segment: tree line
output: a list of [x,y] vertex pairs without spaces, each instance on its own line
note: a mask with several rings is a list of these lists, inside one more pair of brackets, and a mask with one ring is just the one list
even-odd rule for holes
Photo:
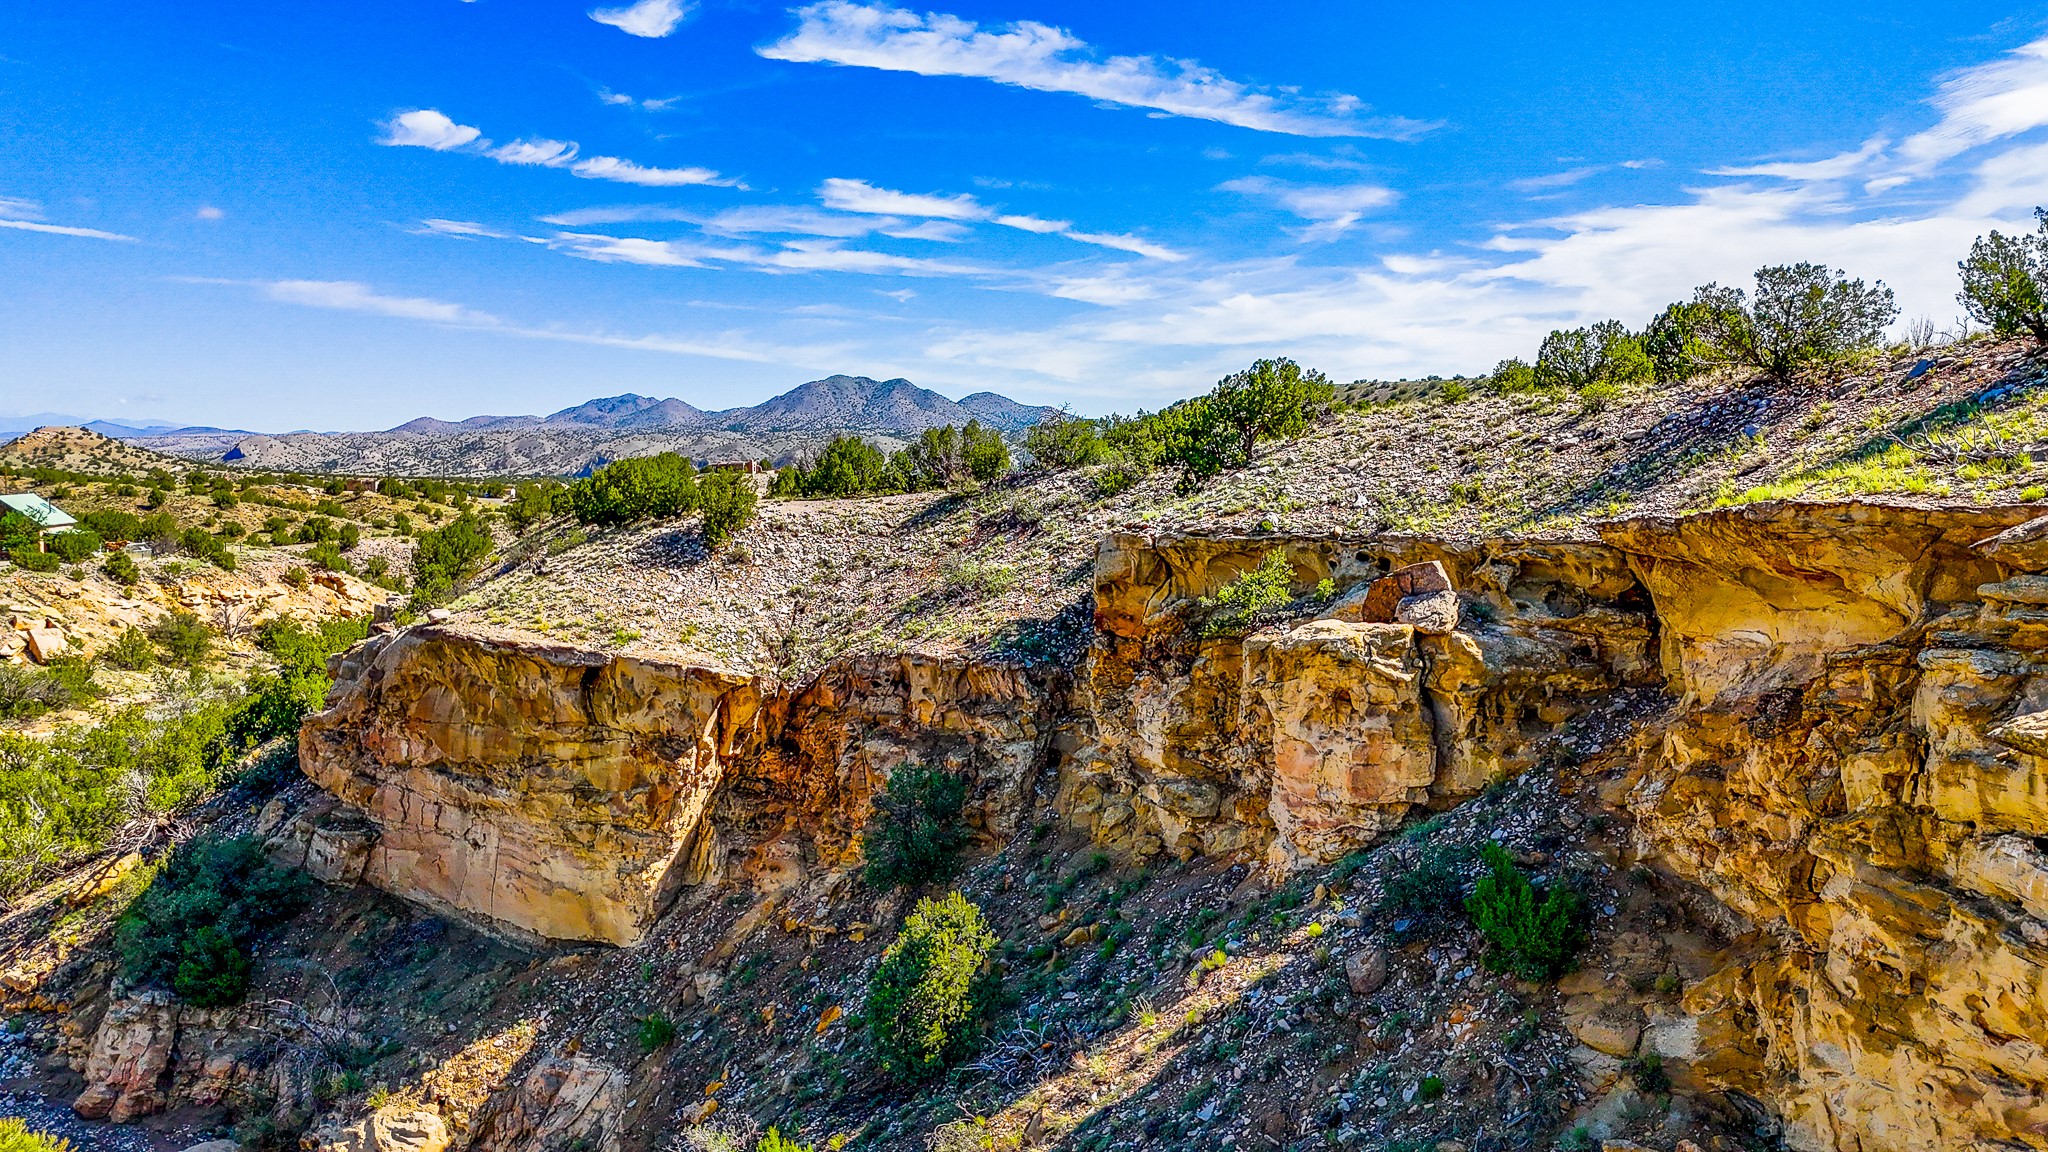
[[778,498],[831,498],[871,494],[895,494],[953,487],[969,479],[986,484],[1010,471],[1012,464],[1009,448],[999,433],[971,419],[963,428],[948,426],[925,430],[916,441],[890,454],[854,435],[839,435],[814,457],[795,461],[777,472],[769,494]]

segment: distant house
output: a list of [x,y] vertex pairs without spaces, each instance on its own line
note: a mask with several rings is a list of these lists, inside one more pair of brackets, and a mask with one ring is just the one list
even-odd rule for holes
[[68,531],[76,528],[77,520],[53,504],[32,493],[0,494],[0,517],[9,511],[20,513],[40,525],[39,540],[54,532]]
[[707,461],[702,470],[706,472],[739,472],[751,475],[759,474],[762,470],[759,460],[717,460]]

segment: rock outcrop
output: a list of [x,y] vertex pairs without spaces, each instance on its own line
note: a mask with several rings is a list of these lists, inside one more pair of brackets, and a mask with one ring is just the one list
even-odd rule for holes
[[329,709],[309,721],[301,736],[301,763],[309,777],[369,818],[377,833],[360,873],[367,882],[426,904],[528,937],[628,944],[638,940],[680,877],[674,865],[690,846],[726,767],[720,753],[752,707],[749,679],[711,667],[609,657],[566,647],[486,639],[428,625],[372,640],[343,658]]
[[794,694],[715,666],[615,656],[428,625],[373,638],[339,659],[328,709],[309,719],[300,736],[304,771],[345,806],[309,812],[274,840],[274,851],[331,882],[363,881],[516,938],[634,944],[683,885],[717,878],[731,830],[799,831],[800,851],[836,870],[849,864],[873,794],[904,762],[926,763],[965,775],[974,785],[974,822],[993,837],[1013,833],[1053,734],[1051,690],[1021,670],[924,657],[862,658],[833,666]]
[[[1578,759],[1568,724],[1628,699],[1660,717],[1630,739],[1601,801],[1632,820],[1635,858],[1703,894],[1734,940],[1677,999],[1648,1010],[1605,973],[1580,973],[1566,986],[1566,1024],[1596,1062],[1656,1052],[1687,1082],[1746,1093],[1782,1116],[1792,1148],[1846,1152],[2048,1146],[2048,624],[2048,523],[2035,508],[1931,510],[1850,504],[1764,506],[1607,525],[1597,543],[1115,535],[1097,552],[1094,643],[1076,679],[919,655],[842,661],[794,690],[702,665],[617,657],[428,626],[373,640],[344,659],[330,709],[306,725],[306,771],[343,802],[280,833],[279,849],[342,884],[353,878],[535,938],[637,941],[678,885],[719,879],[729,858],[751,860],[765,893],[845,874],[874,793],[901,764],[931,763],[971,777],[973,824],[993,842],[1007,839],[1042,798],[1103,845],[1135,856],[1233,854],[1284,870],[1334,859],[1506,776]],[[479,1148],[527,1149],[573,1128],[591,1148],[614,1140],[620,1083],[609,1067],[560,1055],[533,1066],[496,1105]],[[1239,636],[1206,628],[1204,600],[1278,549],[1311,610]],[[148,1099],[145,1022],[111,1024],[94,1100]],[[1352,988],[1386,980],[1385,957],[1346,963]]]
[[[1534,764],[1537,742],[1602,692],[1660,682],[1646,595],[1619,550],[1601,544],[1456,547],[1399,537],[1372,540],[1126,536],[1104,541],[1095,568],[1097,639],[1085,668],[1092,741],[1066,766],[1066,807],[1103,842],[1141,854],[1252,851],[1281,866],[1334,859],[1395,828],[1415,806],[1447,803]],[[1327,580],[1337,595],[1320,619],[1244,637],[1204,634],[1200,602],[1276,550],[1286,555],[1301,591]]]

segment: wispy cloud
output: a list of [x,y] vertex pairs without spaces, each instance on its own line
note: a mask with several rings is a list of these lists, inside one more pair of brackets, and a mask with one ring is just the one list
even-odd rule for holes
[[791,239],[774,248],[751,244],[712,245],[683,241],[564,232],[544,241],[552,247],[587,260],[661,267],[700,268],[734,265],[772,272],[816,272],[821,271],[918,276],[989,276],[997,270],[960,262],[905,256],[845,246],[841,240],[830,238]]
[[2048,37],[2015,48],[1999,59],[1953,72],[1940,81],[1930,103],[1941,115],[1935,124],[1894,144],[1883,137],[1872,137],[1856,149],[1816,160],[1763,163],[1714,169],[1713,175],[1766,177],[1798,182],[1820,182],[1862,178],[1867,192],[1877,194],[1927,176],[1942,163],[1989,144],[2048,127]]
[[651,187],[673,187],[695,185],[740,186],[738,181],[723,177],[714,170],[702,167],[668,168],[644,167],[630,160],[607,156],[598,156],[576,162],[570,169],[576,176]]
[[20,198],[0,197],[0,229],[5,229],[53,235],[135,243],[135,237],[98,229],[49,223],[45,221],[41,205],[35,201]]
[[463,239],[478,239],[483,238],[504,239],[509,238],[507,234],[474,222],[430,218],[421,221],[420,227],[411,230],[414,234],[427,235],[437,235]]
[[969,194],[950,195],[905,193],[877,187],[861,179],[829,178],[822,183],[818,191],[820,199],[827,207],[847,212],[911,216],[956,220],[981,220],[991,218],[993,213]]
[[1306,97],[1289,88],[1265,88],[1234,80],[1195,62],[1138,55],[1100,57],[1093,47],[1064,29],[1028,20],[986,29],[954,15],[915,12],[883,4],[828,0],[797,9],[798,27],[784,38],[756,50],[767,58],[796,62],[818,62],[936,76],[974,77],[1033,90],[1074,94],[1101,102],[1148,110],[1158,115],[1198,118],[1261,131],[1313,137],[1376,137],[1405,140],[1421,136],[1435,125],[1405,118],[1367,116],[1367,107],[1353,95]]
[[602,103],[612,106],[636,106],[648,111],[660,111],[665,110],[677,102],[681,97],[674,96],[663,98],[636,98],[627,94],[615,92],[607,88],[600,88],[597,94]]
[[742,182],[705,167],[666,168],[645,166],[631,160],[607,155],[578,159],[579,147],[575,142],[542,138],[522,139],[495,146],[475,127],[459,124],[436,109],[418,109],[398,114],[382,125],[386,132],[378,142],[388,146],[421,147],[436,151],[456,151],[480,154],[506,165],[564,168],[579,177],[650,187],[712,186],[745,187]]
[[417,109],[398,114],[384,124],[385,134],[378,142],[388,146],[421,147],[437,151],[455,150],[478,141],[483,133],[477,127],[459,124],[436,109]]
[[1086,232],[1066,229],[1060,233],[1070,239],[1083,243],[1127,252],[1170,263],[1181,262],[1187,258],[1184,254],[1165,246],[1134,235]]
[[670,35],[686,18],[693,6],[685,0],[638,0],[637,3],[621,7],[596,9],[588,13],[591,19],[617,28],[631,35],[646,38],[661,38]]
[[1247,176],[1224,182],[1218,189],[1272,200],[1287,211],[1312,224],[1296,233],[1304,240],[1327,240],[1346,232],[1360,222],[1366,214],[1396,204],[1400,197],[1394,190],[1377,184],[1320,185],[1291,183],[1264,176]]
[[499,322],[496,317],[460,305],[422,297],[404,297],[381,294],[367,284],[355,281],[283,280],[262,284],[263,290],[273,300],[305,306],[448,324],[476,326],[496,326]]
[[908,193],[878,187],[860,179],[831,178],[820,184],[819,198],[827,207],[846,212],[918,217],[946,221],[989,222],[1030,233],[1060,235],[1077,242],[1119,250],[1169,262],[1185,259],[1181,253],[1139,236],[1079,231],[1068,221],[1050,220],[1028,215],[1002,213],[968,194]]
[[1509,181],[1507,186],[1518,191],[1546,191],[1573,186],[1607,169],[1604,165],[1586,165],[1551,173]]
[[527,166],[562,167],[571,164],[579,150],[575,143],[546,139],[516,140],[516,141],[491,149],[488,154],[500,163]]

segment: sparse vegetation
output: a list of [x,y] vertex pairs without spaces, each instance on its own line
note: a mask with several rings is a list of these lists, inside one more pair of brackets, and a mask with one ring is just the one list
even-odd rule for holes
[[978,908],[956,890],[940,898],[922,898],[882,957],[869,988],[865,1006],[866,1029],[878,1063],[893,1077],[914,1082],[934,1075],[972,1050],[996,987],[984,966],[997,941]]
[[1266,553],[1257,567],[1241,575],[1202,603],[1208,615],[1201,628],[1204,636],[1241,635],[1293,601],[1294,570],[1282,550],[1274,549]]
[[1488,869],[1465,904],[1474,924],[1490,943],[1489,963],[1529,980],[1552,980],[1570,970],[1585,936],[1582,900],[1566,885],[1553,882],[1540,895],[1501,846],[1489,842],[1482,848],[1482,858]]
[[918,763],[900,765],[892,774],[884,791],[873,799],[876,811],[862,837],[865,880],[875,888],[914,887],[948,878],[953,872],[955,855],[970,837],[961,817],[967,795],[966,778]]
[[187,1002],[202,1008],[238,1003],[248,989],[252,964],[250,948],[270,927],[296,915],[310,899],[306,877],[270,864],[260,841],[252,837],[216,838],[203,835],[176,848],[150,884],[121,917],[115,936],[126,976],[134,982],[168,988]]
[[2038,343],[2048,342],[2048,209],[2036,208],[2037,229],[2034,233],[2006,236],[1995,230],[1974,242],[1967,258],[1959,264],[1963,287],[1957,298],[1972,319],[1989,327],[1993,334],[2004,338],[2024,334]]

